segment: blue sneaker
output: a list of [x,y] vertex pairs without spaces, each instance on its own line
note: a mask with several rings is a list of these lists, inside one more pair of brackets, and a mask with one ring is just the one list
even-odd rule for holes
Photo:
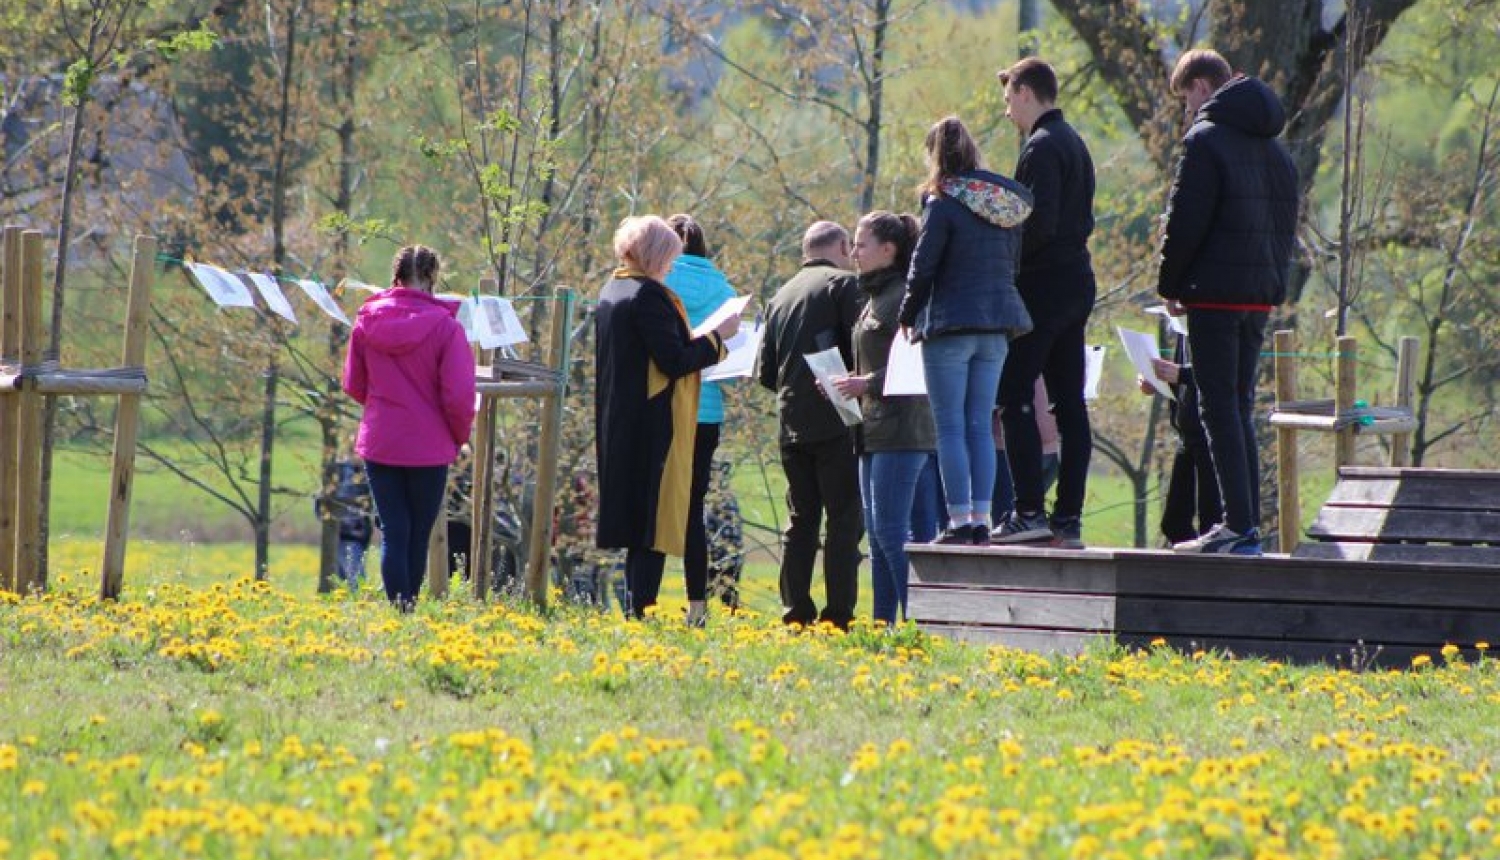
[[1243,535],[1234,531],[1222,523],[1214,526],[1211,530],[1195,539],[1174,544],[1172,548],[1175,553],[1224,554],[1248,556],[1262,556],[1261,538],[1258,529],[1253,528]]

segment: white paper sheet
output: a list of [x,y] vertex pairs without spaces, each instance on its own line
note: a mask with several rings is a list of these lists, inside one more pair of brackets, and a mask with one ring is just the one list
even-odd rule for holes
[[724,360],[718,364],[706,369],[702,375],[702,380],[708,382],[718,382],[736,378],[748,377],[753,374],[756,359],[763,334],[763,327],[756,325],[742,330],[724,343],[729,351]]
[[805,359],[817,379],[830,403],[834,406],[842,421],[848,426],[853,426],[862,422],[862,413],[857,401],[847,398],[840,394],[833,381],[848,375],[848,370],[837,347],[815,353],[806,354]]
[[211,265],[189,262],[184,265],[219,307],[245,307],[252,308],[256,305],[248,287],[241,279],[225,270]]
[[270,310],[294,324],[298,322],[290,302],[288,301],[275,278],[269,274],[249,273],[248,277],[257,289]]
[[475,317],[475,329],[486,333],[477,339],[481,347],[487,349],[510,347],[527,341],[528,337],[510,301],[499,296],[481,296]]
[[1106,350],[1105,345],[1089,345],[1085,347],[1086,368],[1084,394],[1084,400],[1097,400],[1103,373],[1104,361]]
[[380,292],[382,288],[377,286],[346,277],[340,283],[337,287],[345,289],[354,289],[373,294],[373,293]]
[[1165,317],[1170,331],[1185,337],[1188,333],[1186,316],[1172,316],[1165,305],[1156,305],[1144,309],[1144,313]]
[[1117,331],[1127,355],[1138,374],[1149,382],[1160,394],[1171,399],[1175,399],[1170,387],[1156,375],[1152,360],[1161,356],[1155,336],[1117,326]]
[[888,358],[883,392],[883,396],[914,396],[927,394],[921,344],[909,341],[905,335],[898,331],[892,342]]
[[693,338],[704,336],[718,328],[720,324],[731,317],[741,316],[752,297],[748,295],[730,298],[706,318],[697,326],[692,329]]
[[298,286],[325,314],[347,326],[351,325],[351,321],[333,298],[324,285],[316,281],[302,279],[295,282]]

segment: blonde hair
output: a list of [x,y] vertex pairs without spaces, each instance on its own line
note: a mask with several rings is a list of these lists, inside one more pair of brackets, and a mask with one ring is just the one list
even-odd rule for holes
[[613,251],[622,265],[653,277],[663,276],[683,250],[683,241],[664,219],[656,215],[626,217],[620,224],[613,237]]

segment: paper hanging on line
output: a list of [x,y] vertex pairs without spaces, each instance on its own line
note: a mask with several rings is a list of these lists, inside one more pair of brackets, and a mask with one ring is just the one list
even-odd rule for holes
[[1100,386],[1103,374],[1104,361],[1106,350],[1105,345],[1087,345],[1085,349],[1086,366],[1085,371],[1085,383],[1083,396],[1086,401],[1098,399]]
[[351,325],[351,321],[324,286],[319,282],[306,279],[298,279],[296,284],[325,314],[347,326]]
[[724,343],[728,353],[723,361],[704,370],[701,379],[706,382],[718,382],[753,375],[756,358],[763,335],[763,326],[755,325],[747,329],[743,329]]
[[1169,330],[1176,334],[1186,337],[1188,333],[1186,316],[1173,316],[1164,304],[1144,308],[1144,313],[1161,316],[1166,319]]
[[351,278],[346,277],[337,285],[336,289],[357,289],[370,294],[380,292],[382,288]]
[[834,347],[815,353],[804,354],[805,359],[822,388],[823,392],[846,426],[854,426],[862,422],[862,414],[858,402],[840,394],[833,381],[849,374],[838,348]]
[[221,308],[232,307],[255,307],[255,302],[247,286],[241,279],[225,270],[211,265],[189,262],[184,264],[213,301]]
[[276,279],[271,275],[259,273],[249,273],[248,277],[256,287],[269,309],[280,316],[294,324],[298,322],[292,307],[280,287]]
[[1175,399],[1170,386],[1158,377],[1152,364],[1152,360],[1161,356],[1156,339],[1153,335],[1120,327],[1116,328],[1127,355],[1138,374],[1147,381],[1161,394],[1170,399]]
[[741,316],[753,296],[748,295],[732,297],[714,311],[691,331],[694,338],[702,337],[715,330],[722,323],[731,317]]
[[905,335],[898,331],[892,342],[886,369],[883,396],[925,396],[927,392],[921,342],[911,342]]
[[488,337],[481,336],[478,341],[482,348],[491,349],[510,347],[527,341],[528,337],[511,302],[507,299],[497,296],[480,296],[478,309],[480,312],[475,315],[478,328],[488,332]]

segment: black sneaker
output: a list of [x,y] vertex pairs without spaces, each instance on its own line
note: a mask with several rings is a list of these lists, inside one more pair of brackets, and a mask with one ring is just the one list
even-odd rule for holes
[[1262,549],[1259,531],[1253,528],[1243,535],[1234,531],[1222,523],[1215,526],[1208,532],[1192,540],[1173,544],[1173,551],[1180,553],[1225,554],[1248,556],[1262,556]]
[[1053,539],[1053,533],[1046,517],[1040,513],[1029,514],[1018,511],[1013,511],[989,533],[989,543],[1002,545],[1011,544],[1046,543]]
[[988,545],[988,532],[984,525],[971,523],[966,525],[948,527],[931,542],[934,545],[957,545],[961,546]]
[[1081,550],[1087,548],[1081,538],[1081,517],[1053,517],[1050,523],[1050,527],[1052,536],[1051,545],[1056,548],[1075,550]]

